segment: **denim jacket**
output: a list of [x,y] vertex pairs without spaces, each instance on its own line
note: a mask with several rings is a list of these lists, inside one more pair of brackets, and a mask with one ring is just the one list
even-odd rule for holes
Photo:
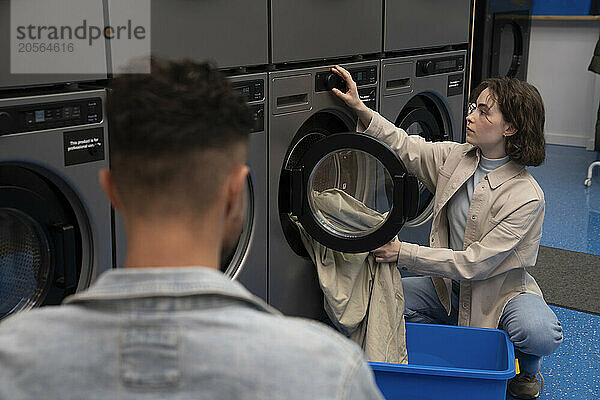
[[371,372],[359,348],[334,330],[315,322],[285,317],[248,292],[243,286],[211,268],[154,268],[113,270],[103,274],[91,288],[68,298],[62,306],[43,308],[11,316],[0,324],[0,399],[129,399],[134,398],[165,399],[382,399]]

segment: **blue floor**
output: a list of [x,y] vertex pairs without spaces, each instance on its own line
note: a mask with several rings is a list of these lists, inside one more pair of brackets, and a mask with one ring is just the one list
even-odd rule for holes
[[541,245],[592,254],[600,255],[600,168],[596,167],[592,181],[592,187],[587,187],[583,184],[586,177],[589,164],[596,160],[600,160],[600,153],[588,151],[580,147],[575,147],[552,145],[547,145],[546,162],[541,166],[528,168],[543,189],[546,201],[546,210]]
[[556,353],[544,358],[541,371],[545,381],[545,389],[538,399],[547,400],[555,399],[568,400],[595,400],[600,399],[600,316],[588,314],[557,307],[551,306],[563,327],[564,340]]

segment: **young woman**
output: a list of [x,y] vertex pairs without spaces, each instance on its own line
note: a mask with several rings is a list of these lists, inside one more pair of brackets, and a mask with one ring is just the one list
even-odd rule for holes
[[475,89],[467,118],[466,143],[446,142],[431,143],[418,136],[411,136],[365,106],[359,98],[355,83],[346,69],[336,66],[332,70],[344,79],[348,88],[346,94],[334,88],[333,92],[357,113],[358,129],[383,141],[396,151],[408,169],[414,174],[434,193],[434,214],[430,237],[430,247],[397,241],[393,241],[373,252],[378,262],[397,262],[399,268],[427,276],[403,279],[406,321],[505,329],[515,346],[521,373],[509,382],[509,391],[514,398],[525,399],[537,398],[540,392],[538,377],[542,356],[553,353],[562,341],[562,329],[555,315],[543,299],[541,290],[524,268],[535,265],[541,236],[545,205],[543,190],[524,167],[541,165],[545,157],[545,143],[543,131],[545,116],[544,106],[539,92],[531,84],[508,78],[488,79]]

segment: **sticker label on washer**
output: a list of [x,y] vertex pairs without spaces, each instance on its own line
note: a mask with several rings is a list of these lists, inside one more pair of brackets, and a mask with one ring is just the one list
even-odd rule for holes
[[64,154],[65,166],[75,165],[90,162],[104,160],[105,156],[104,135],[104,128],[93,128],[89,129],[63,132],[64,146]]
[[460,75],[454,75],[448,76],[448,80],[447,95],[448,97],[456,95],[463,94],[464,78],[462,74],[458,74]]

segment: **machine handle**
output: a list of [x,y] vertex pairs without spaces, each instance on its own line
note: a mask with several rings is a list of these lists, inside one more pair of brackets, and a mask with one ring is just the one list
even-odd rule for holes
[[404,187],[405,193],[408,193],[408,201],[405,202],[405,206],[404,213],[408,220],[416,217],[418,213],[419,205],[419,187],[418,180],[415,176],[407,174],[404,181],[405,189]]
[[303,179],[303,168],[295,168],[291,170],[291,213],[298,217],[302,216],[303,212],[303,200],[305,195],[305,191]]
[[286,96],[277,97],[276,102],[277,107],[287,107],[297,105],[303,105],[308,103],[308,93],[301,93],[303,94],[298,94]]
[[78,283],[76,259],[75,240],[75,229],[73,225],[54,225],[53,229],[55,233],[54,238],[56,257],[55,279],[54,284],[59,287],[72,292],[76,289]]

